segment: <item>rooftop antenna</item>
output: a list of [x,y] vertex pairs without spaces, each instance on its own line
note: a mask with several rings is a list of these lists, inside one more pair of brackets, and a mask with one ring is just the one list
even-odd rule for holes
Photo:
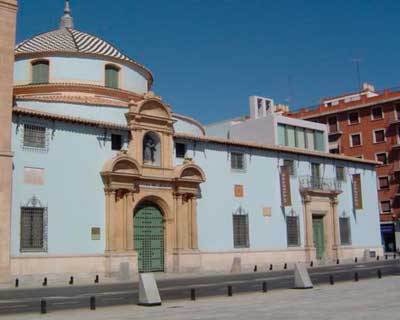
[[65,3],[64,14],[61,18],[60,23],[60,29],[64,28],[68,28],[72,29],[74,28],[73,17],[71,16],[71,12],[69,0],[65,0]]
[[353,58],[355,59],[351,59],[351,63],[352,62],[355,64],[356,70],[357,79],[358,83],[358,87],[361,92],[362,88],[361,80],[360,69],[360,64],[362,61],[362,59],[358,58]]

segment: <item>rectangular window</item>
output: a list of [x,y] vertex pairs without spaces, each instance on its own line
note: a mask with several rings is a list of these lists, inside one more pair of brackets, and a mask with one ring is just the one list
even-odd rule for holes
[[361,141],[361,134],[359,133],[355,134],[352,134],[350,138],[351,138],[351,147],[361,146],[362,142]]
[[313,180],[319,180],[320,178],[320,164],[316,163],[312,163],[311,166],[311,173]]
[[111,146],[112,150],[121,150],[122,148],[122,135],[116,134],[112,134],[111,137]]
[[306,148],[305,137],[305,130],[302,128],[298,128],[297,126],[296,131],[296,135],[297,147],[302,148]]
[[282,124],[278,124],[278,144],[281,145],[286,145],[286,129],[285,125]]
[[287,167],[289,171],[289,173],[291,176],[295,176],[296,175],[295,164],[294,160],[286,160],[288,159],[284,160],[284,164],[283,162],[284,167]]
[[390,213],[391,213],[391,205],[390,201],[381,201],[381,212],[385,214]]
[[379,182],[379,189],[381,190],[385,190],[389,189],[389,177],[385,176],[386,177],[380,177],[378,178]]
[[24,124],[23,146],[28,148],[45,149],[46,147],[46,128],[41,126],[29,124]]
[[337,166],[336,169],[336,177],[337,181],[344,182],[345,182],[346,178],[345,180],[345,168],[343,167]]
[[384,165],[388,164],[387,154],[385,153],[380,153],[376,154],[376,160],[383,163],[381,164]]
[[328,124],[329,132],[331,133],[335,133],[339,131],[338,129],[338,125],[337,118],[336,116],[334,117],[332,117],[328,118]]
[[49,83],[49,62],[47,61],[37,61],[32,63],[32,84],[38,84]]
[[248,248],[249,246],[249,230],[248,215],[233,215],[233,235],[234,247],[237,248]]
[[352,112],[348,114],[348,118],[349,124],[358,124],[359,122],[359,116],[358,112]]
[[341,245],[350,245],[351,243],[351,239],[350,218],[348,217],[340,217],[339,220],[340,229],[340,233]]
[[231,169],[238,170],[245,170],[244,154],[232,152],[231,155]]
[[376,107],[374,108],[373,108],[371,112],[371,116],[372,120],[376,120],[383,119],[383,114],[382,107]]
[[186,144],[182,143],[175,143],[175,146],[176,158],[185,158],[186,154]]
[[400,104],[396,104],[395,109],[395,113],[397,121],[398,120],[400,120]]
[[375,143],[384,142],[385,140],[385,130],[383,129],[377,129],[379,130],[374,130],[374,141]]
[[295,129],[296,128],[292,126],[288,126],[286,127],[287,131],[287,146],[292,147],[296,147]]
[[314,150],[314,134],[313,130],[307,129],[306,130],[306,145],[307,149],[312,150]]
[[315,150],[320,151],[325,151],[324,142],[324,136],[322,131],[316,131],[314,132]]
[[20,245],[21,251],[44,251],[44,208],[28,207],[21,207],[21,222],[20,241]]
[[299,228],[298,217],[296,216],[288,216],[286,217],[287,231],[287,245],[290,246],[300,246],[300,239]]

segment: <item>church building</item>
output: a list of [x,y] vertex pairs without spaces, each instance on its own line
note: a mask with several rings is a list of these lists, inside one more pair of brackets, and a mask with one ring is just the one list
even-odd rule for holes
[[13,277],[36,276],[94,275],[115,276],[124,270],[132,274],[140,272],[169,272],[230,271],[234,258],[240,258],[243,266],[266,266],[272,263],[345,259],[362,256],[367,249],[382,255],[375,167],[379,162],[331,154],[327,150],[327,131],[325,125],[284,117],[280,106],[265,98],[255,97],[250,98],[250,116],[216,125],[205,126],[190,117],[172,112],[174,108],[152,91],[154,77],[150,70],[101,38],[76,29],[68,0],[59,26],[55,30],[40,34],[15,45],[17,0],[0,0],[0,122],[1,126],[0,149],[0,264],[1,282]]

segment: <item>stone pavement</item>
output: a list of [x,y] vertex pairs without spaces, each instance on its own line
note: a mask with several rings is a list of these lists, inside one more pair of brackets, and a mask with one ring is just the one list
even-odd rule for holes
[[9,320],[32,320],[41,319],[67,320],[78,318],[89,320],[125,320],[146,319],[181,320],[185,319],[202,320],[210,319],[227,320],[250,320],[271,319],[275,320],[284,319],[331,320],[367,320],[400,319],[400,276],[379,279],[361,280],[357,282],[350,282],[338,283],[333,286],[325,285],[308,290],[278,290],[265,293],[257,293],[238,295],[231,297],[203,298],[194,302],[186,301],[169,302],[160,307],[141,307],[136,305],[104,308],[98,308],[95,312],[86,309],[66,311],[56,311],[47,315],[31,314],[12,315],[0,317]]

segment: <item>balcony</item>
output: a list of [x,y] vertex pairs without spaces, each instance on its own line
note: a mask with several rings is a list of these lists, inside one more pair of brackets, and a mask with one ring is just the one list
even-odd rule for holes
[[341,182],[335,179],[318,178],[310,176],[303,176],[299,178],[299,187],[301,192],[327,193],[331,193],[338,194],[342,192],[342,187]]

